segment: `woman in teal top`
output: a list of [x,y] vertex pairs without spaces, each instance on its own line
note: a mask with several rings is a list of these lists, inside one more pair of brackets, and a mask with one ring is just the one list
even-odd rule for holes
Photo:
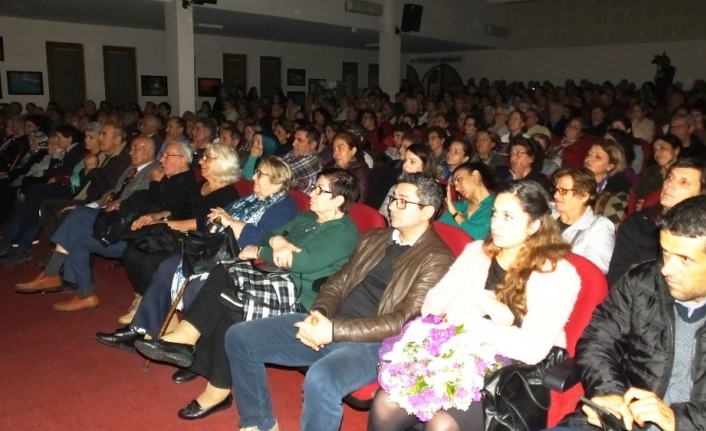
[[257,168],[258,161],[262,156],[266,156],[274,154],[277,147],[275,139],[261,132],[256,132],[253,136],[250,154],[243,165],[243,177],[248,180],[252,181]]
[[[448,209],[440,218],[440,222],[461,228],[475,240],[484,240],[489,233],[493,205],[495,197],[492,193],[500,183],[500,180],[492,169],[483,163],[478,162],[460,164],[453,172],[453,176],[447,187],[446,205]],[[455,188],[458,194],[466,200],[454,201],[451,196],[451,187]]]

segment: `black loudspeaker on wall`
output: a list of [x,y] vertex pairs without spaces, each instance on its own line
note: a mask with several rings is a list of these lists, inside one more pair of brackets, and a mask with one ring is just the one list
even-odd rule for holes
[[422,16],[423,10],[423,6],[414,4],[404,4],[404,8],[403,13],[402,22],[400,30],[403,32],[419,32],[420,30]]

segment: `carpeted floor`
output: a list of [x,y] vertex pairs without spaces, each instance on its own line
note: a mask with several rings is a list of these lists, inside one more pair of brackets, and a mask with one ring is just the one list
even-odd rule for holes
[[[96,309],[70,313],[53,312],[51,304],[66,297],[62,293],[27,295],[16,294],[13,290],[15,284],[33,278],[40,269],[32,261],[12,269],[0,268],[0,339],[3,345],[0,351],[0,388],[1,397],[0,430],[28,431],[109,430],[237,430],[237,413],[235,407],[198,421],[182,421],[175,413],[203,390],[205,382],[202,378],[179,386],[171,382],[170,377],[175,368],[154,363],[146,373],[141,370],[144,361],[140,356],[107,347],[94,340],[94,334],[99,331],[111,331],[118,327],[117,317],[124,314],[132,299],[133,295],[122,268],[108,269],[109,260],[96,259],[94,270],[97,285],[96,289],[101,305]],[[268,373],[276,416],[283,431],[298,431],[301,409],[301,385],[303,377],[295,370],[270,369]],[[342,431],[364,430],[368,414],[345,407]],[[32,250],[35,257],[45,255],[49,249],[45,238]]]

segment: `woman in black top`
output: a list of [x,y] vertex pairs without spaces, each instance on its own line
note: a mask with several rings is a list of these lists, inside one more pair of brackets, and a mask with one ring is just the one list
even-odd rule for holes
[[[183,232],[190,230],[197,230],[204,231],[208,215],[213,208],[225,207],[229,203],[240,197],[232,184],[241,178],[241,173],[238,156],[233,149],[221,144],[208,144],[199,163],[205,181],[201,186],[200,193],[185,200],[184,205],[184,215],[175,221],[168,217],[164,222],[171,230]],[[122,254],[126,272],[135,292],[135,299],[127,314],[119,318],[119,323],[129,324],[140,301],[149,284],[156,269],[161,262],[174,254],[176,250],[168,249],[159,251],[155,250],[146,250],[142,247],[143,241],[132,241]],[[164,231],[159,230],[147,235],[163,235]]]

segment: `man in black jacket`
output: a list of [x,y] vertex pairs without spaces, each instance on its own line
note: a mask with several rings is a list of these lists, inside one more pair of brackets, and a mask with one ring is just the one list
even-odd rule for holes
[[654,207],[645,209],[630,216],[622,222],[617,232],[614,250],[607,275],[609,286],[613,286],[628,270],[638,264],[657,258],[660,251],[657,224],[657,219],[665,212],[683,200],[698,195],[706,194],[706,164],[702,161],[691,159],[683,159],[676,162],[670,167],[663,185],[659,204]]
[[[702,430],[706,427],[706,316],[706,224],[702,222],[706,209],[706,196],[696,196],[677,204],[660,219],[659,223],[662,258],[639,265],[628,272],[612,290],[596,311],[578,343],[576,361],[587,397],[622,420],[627,429],[639,428],[651,431]],[[578,411],[565,419],[563,424],[579,429],[601,424],[593,407],[583,406],[583,415]]]

